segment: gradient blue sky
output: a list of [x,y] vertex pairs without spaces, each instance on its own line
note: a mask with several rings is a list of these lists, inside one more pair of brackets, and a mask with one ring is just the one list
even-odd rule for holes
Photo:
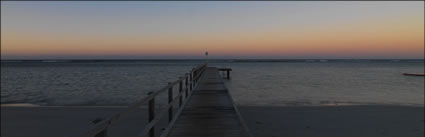
[[81,1],[31,2],[7,2],[1,1],[1,8],[1,44],[2,48],[1,55],[2,59],[15,58],[194,58],[201,57],[204,51],[209,51],[212,58],[423,58],[424,52],[424,2],[390,2],[386,1],[372,2],[351,2],[347,1],[335,2],[325,1],[311,2],[280,1],[252,2],[240,2],[236,1],[226,2],[186,2],[154,1],[134,2],[102,1],[90,2]]

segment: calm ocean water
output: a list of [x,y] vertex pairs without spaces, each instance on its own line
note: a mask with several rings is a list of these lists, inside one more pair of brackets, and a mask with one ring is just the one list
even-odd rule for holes
[[[292,60],[241,60],[235,61],[218,60],[210,62],[209,66],[230,67],[234,70],[231,73],[232,79],[226,82],[235,101],[240,105],[249,105],[272,106],[357,104],[384,104],[407,105],[424,105],[424,77],[403,76],[402,72],[424,73],[424,60],[418,60]],[[130,104],[142,98],[150,91],[155,91],[185,73],[202,62],[194,60],[164,61],[97,61],[63,62],[50,61],[38,62],[2,62],[1,71],[1,104],[14,104],[23,103],[54,106],[72,106],[76,105],[83,106],[122,106]]]

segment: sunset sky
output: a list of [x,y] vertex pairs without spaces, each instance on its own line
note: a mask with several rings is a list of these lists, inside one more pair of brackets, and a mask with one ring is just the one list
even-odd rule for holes
[[281,59],[308,58],[328,58],[355,59],[374,58],[384,59],[405,58],[424,59],[424,1],[403,2],[399,1],[367,1],[363,2],[343,1],[306,1],[302,2],[288,1],[267,1],[263,2],[241,1],[222,2],[218,1],[203,2],[199,1],[176,2],[164,1],[157,2],[149,1],[136,2],[100,1],[85,2],[81,1],[57,1],[45,2],[41,1],[25,2],[1,1],[1,59],[32,59],[49,58],[58,59],[69,58],[76,59],[80,58],[131,59],[156,58],[202,58],[205,51],[209,52],[211,58],[277,58]]

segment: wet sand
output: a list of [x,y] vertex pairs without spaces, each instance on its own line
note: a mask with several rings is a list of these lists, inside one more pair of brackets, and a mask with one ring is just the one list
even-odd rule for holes
[[[314,107],[310,106],[282,107],[270,107],[240,106],[239,109],[253,135],[257,137],[363,137],[424,137],[424,107],[398,106],[392,106],[366,105],[364,106],[320,106]],[[58,137],[62,136],[67,137],[74,135],[92,126],[90,121],[98,117],[106,117],[123,109],[120,107],[1,107],[1,137]],[[147,118],[145,109],[140,109],[118,123],[110,129],[111,137],[124,137],[137,135],[147,122]],[[165,120],[157,129],[162,130]]]
[[253,135],[257,137],[424,137],[424,107],[390,106],[320,106],[316,107],[240,107],[240,110]]
[[[119,112],[125,108],[123,107],[1,107],[1,137],[66,137],[77,136],[79,135],[94,125],[91,121],[97,118],[105,118]],[[113,126],[109,130],[111,137],[125,137],[136,136],[143,128],[147,123],[147,113],[146,109],[141,109],[132,113],[131,113]]]

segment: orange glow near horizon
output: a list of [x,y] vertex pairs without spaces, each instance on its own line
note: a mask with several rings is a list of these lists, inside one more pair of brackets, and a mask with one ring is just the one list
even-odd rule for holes
[[394,18],[379,18],[375,19],[359,20],[348,22],[313,25],[294,25],[300,27],[288,27],[284,24],[272,26],[268,26],[260,29],[220,30],[213,32],[206,32],[158,33],[134,34],[130,33],[125,35],[109,33],[87,33],[75,31],[59,33],[54,31],[30,31],[15,29],[2,29],[1,52],[2,56],[15,55],[171,55],[197,55],[201,54],[205,51],[209,51],[213,55],[228,55],[237,56],[241,55],[266,56],[294,55],[305,56],[313,55],[324,56],[328,55],[344,57],[357,55],[358,56],[384,55],[388,56],[395,55],[420,58],[424,57],[424,18],[423,13],[417,15],[401,16]]

